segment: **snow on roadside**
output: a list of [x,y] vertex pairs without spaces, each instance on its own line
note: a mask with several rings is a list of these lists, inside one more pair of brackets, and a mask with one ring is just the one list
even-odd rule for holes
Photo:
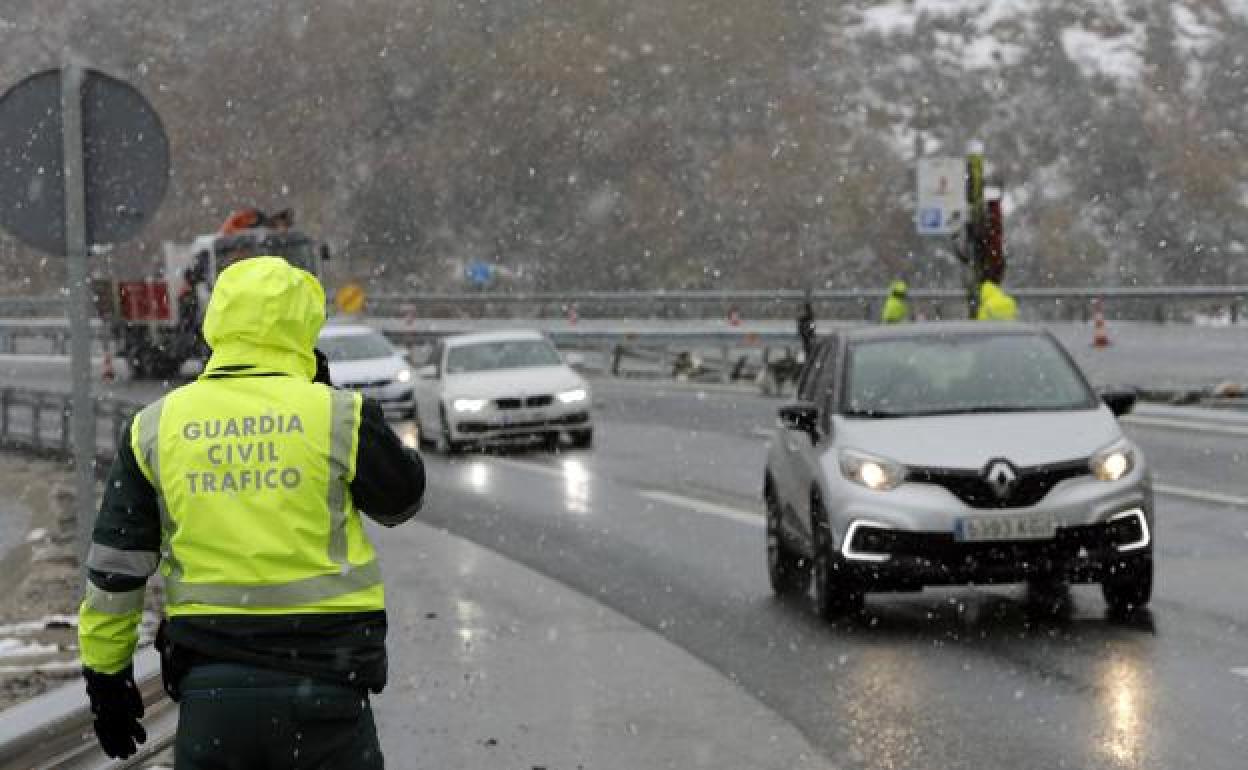
[[48,644],[12,638],[0,638],[0,660],[45,656],[59,652],[60,648],[57,644]]
[[7,635],[28,635],[56,628],[69,628],[76,627],[78,622],[77,616],[61,614],[48,614],[37,620],[24,621],[0,625],[0,634]]

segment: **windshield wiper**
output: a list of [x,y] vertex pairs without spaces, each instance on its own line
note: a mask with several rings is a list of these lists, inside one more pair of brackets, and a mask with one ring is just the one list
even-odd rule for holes
[[842,413],[843,417],[854,417],[884,419],[893,419],[911,417],[916,416],[915,413],[903,412],[895,412],[880,410],[855,410]]
[[1040,412],[1047,411],[1060,411],[1069,407],[1005,406],[977,406],[952,409],[928,411],[913,413],[909,416],[944,416],[968,414],[1006,413]]

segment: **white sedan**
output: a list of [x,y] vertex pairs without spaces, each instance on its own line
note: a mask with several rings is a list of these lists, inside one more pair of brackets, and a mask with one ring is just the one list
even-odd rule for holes
[[328,360],[331,380],[336,387],[358,391],[378,401],[388,418],[399,419],[410,417],[414,411],[412,372],[409,362],[380,332],[364,325],[328,324],[322,329],[317,345]]
[[590,410],[590,388],[583,378],[566,365],[553,344],[539,332],[519,330],[446,336],[435,344],[425,366],[418,370],[415,385],[416,412],[422,442],[435,444],[441,451],[453,452],[470,445],[503,444],[540,440],[553,449],[565,434],[572,446],[584,448],[592,445],[593,433]]

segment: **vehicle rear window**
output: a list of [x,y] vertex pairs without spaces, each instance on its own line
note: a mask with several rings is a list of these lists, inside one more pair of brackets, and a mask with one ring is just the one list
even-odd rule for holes
[[846,388],[841,411],[850,416],[897,417],[1001,411],[1043,411],[1093,408],[1097,403],[1080,373],[1054,341],[1043,335],[998,334],[969,334],[860,341],[851,345],[846,370]]

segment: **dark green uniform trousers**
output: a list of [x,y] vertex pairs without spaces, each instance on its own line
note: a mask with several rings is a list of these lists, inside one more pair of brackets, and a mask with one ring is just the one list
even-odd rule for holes
[[210,664],[195,666],[182,678],[179,719],[175,748],[175,770],[381,770],[384,764],[366,691],[329,683],[301,675],[232,664]]

